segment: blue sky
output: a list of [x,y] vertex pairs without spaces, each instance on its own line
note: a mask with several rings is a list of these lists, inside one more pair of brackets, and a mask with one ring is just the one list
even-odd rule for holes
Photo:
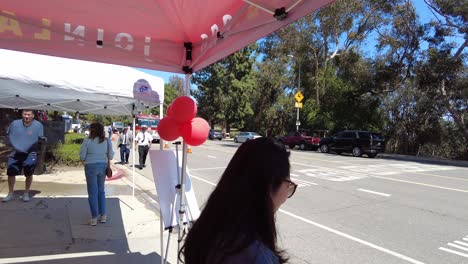
[[[424,2],[423,0],[412,0],[412,1],[416,8],[421,23],[426,23],[430,21],[434,16],[427,6]],[[180,76],[181,78],[185,78],[183,74],[179,74],[168,72],[158,71],[145,69],[137,68],[135,68],[146,73],[154,75],[163,78],[165,83],[169,83],[169,78],[174,75]],[[373,53],[373,48],[374,44],[370,43],[369,44],[369,51],[367,51]],[[369,42],[375,42],[371,40],[370,40]]]

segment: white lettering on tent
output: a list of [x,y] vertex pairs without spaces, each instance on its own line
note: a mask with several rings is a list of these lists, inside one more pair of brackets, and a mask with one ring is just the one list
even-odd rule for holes
[[154,61],[152,60],[149,58],[148,58],[150,55],[150,45],[149,45],[151,42],[151,37],[147,36],[145,36],[144,54],[145,58],[146,56],[145,60],[149,62],[150,62]]
[[[133,49],[133,38],[130,34],[126,33],[118,33],[115,38],[115,42],[116,42],[115,46],[119,48],[126,49],[124,50],[132,51]],[[122,45],[121,44],[122,39],[127,39],[128,44],[125,47]]]
[[225,26],[232,20],[232,16],[228,14],[227,14],[223,16],[223,26]]
[[219,31],[219,27],[215,24],[211,26],[211,28],[212,36],[216,36]]
[[[213,38],[213,41],[210,41],[210,39],[207,34],[204,33],[200,36],[202,40],[201,51],[204,51],[216,45],[217,41],[217,35],[220,30],[219,26],[217,24],[213,24],[210,29],[211,31],[211,35],[216,38]],[[232,16],[230,14],[226,14],[222,17],[223,23],[223,29],[228,29],[232,20]]]
[[[77,44],[84,47],[85,28],[85,26],[80,25],[75,28],[75,31],[74,29],[72,33],[71,30],[71,24],[67,23],[64,24],[65,28],[65,32],[67,33],[71,33],[76,36],[80,36],[82,38],[78,38],[79,43]],[[76,38],[70,35],[65,35],[64,38],[65,41],[72,41]]]
[[[97,36],[97,41],[101,41],[103,44],[104,40],[104,29],[99,29],[98,27]],[[103,48],[103,45],[98,45],[97,43],[96,48]]]
[[[51,38],[51,31],[48,29],[43,28],[40,33],[34,33],[34,37],[35,39],[44,40],[50,40]],[[46,18],[42,18],[41,22],[44,27],[49,27],[51,26],[51,22],[50,20]]]

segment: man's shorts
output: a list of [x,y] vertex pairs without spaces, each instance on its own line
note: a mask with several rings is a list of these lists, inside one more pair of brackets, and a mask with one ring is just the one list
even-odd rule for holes
[[10,176],[16,176],[21,174],[22,169],[25,176],[29,176],[33,175],[36,166],[37,160],[37,153],[35,152],[26,153],[13,151],[9,156],[8,161],[7,175]]

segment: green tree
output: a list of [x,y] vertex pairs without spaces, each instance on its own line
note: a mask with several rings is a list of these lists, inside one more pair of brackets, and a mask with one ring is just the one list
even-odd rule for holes
[[244,48],[224,59],[196,73],[192,77],[192,82],[199,87],[193,90],[193,94],[198,104],[199,111],[199,115],[209,121],[212,127],[217,123],[221,123],[222,126],[229,134],[231,125],[235,124],[239,127],[243,127],[247,118],[253,114],[250,102],[252,101],[252,94],[254,90],[254,82],[252,66],[255,60],[253,52],[255,48],[255,43],[254,45]]

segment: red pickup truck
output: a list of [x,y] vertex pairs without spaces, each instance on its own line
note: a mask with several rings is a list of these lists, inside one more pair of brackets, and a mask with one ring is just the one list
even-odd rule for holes
[[289,132],[286,136],[280,137],[279,140],[281,142],[285,145],[289,146],[290,149],[292,149],[296,146],[298,146],[302,150],[310,149],[315,151],[319,148],[320,142],[320,137],[314,136],[309,136],[304,132]]

